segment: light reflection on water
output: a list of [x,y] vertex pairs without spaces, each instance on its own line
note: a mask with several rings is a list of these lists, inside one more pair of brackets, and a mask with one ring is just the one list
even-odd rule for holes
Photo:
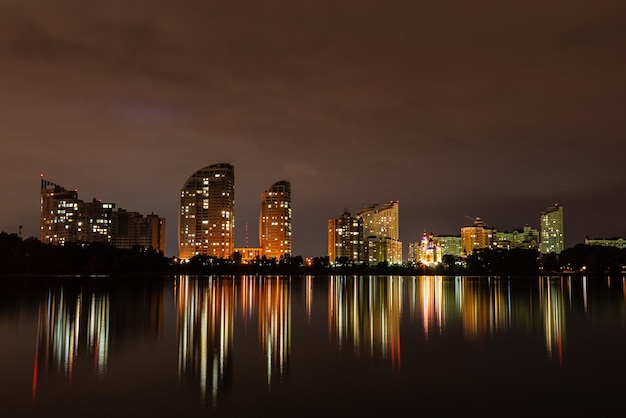
[[[181,277],[153,279],[147,287],[108,280],[50,284],[19,291],[20,304],[0,310],[0,335],[5,342],[13,337],[3,325],[13,317],[35,312],[34,353],[3,355],[0,362],[4,370],[31,375],[30,404],[16,399],[1,399],[21,415],[59,405],[59,393],[69,404],[100,402],[102,397],[111,402],[101,410],[119,414],[129,392],[150,394],[151,401],[139,408],[180,411],[183,405],[188,414],[200,414],[206,407],[222,413],[245,414],[244,405],[261,405],[266,408],[304,407],[322,384],[337,403],[336,389],[340,386],[347,397],[371,400],[377,396],[398,398],[396,404],[411,403],[416,375],[423,376],[432,364],[445,369],[445,365],[465,356],[467,361],[444,372],[453,383],[473,376],[478,384],[494,385],[488,380],[501,373],[502,361],[528,361],[535,371],[554,379],[552,366],[568,374],[579,374],[581,330],[595,336],[597,343],[623,349],[626,326],[626,283],[624,278],[548,277],[528,278],[360,276],[302,277],[262,276],[224,277]],[[599,367],[583,379],[602,379],[609,371]],[[568,336],[571,332],[574,339],[571,365],[568,361]],[[10,388],[14,374],[4,374],[1,388]],[[25,362],[15,358],[23,355],[30,358],[30,370],[16,366]],[[543,363],[532,348],[540,344],[544,350]],[[169,371],[175,364],[177,379],[171,379]],[[620,335],[597,335],[607,329]],[[145,365],[142,372],[133,369],[139,362]],[[484,347],[492,356],[485,355],[475,347]],[[36,309],[28,299],[37,296]],[[471,368],[471,362],[482,362],[479,368]],[[17,327],[28,329],[25,320]],[[503,367],[517,370],[514,363]],[[513,379],[502,374],[501,380]]]

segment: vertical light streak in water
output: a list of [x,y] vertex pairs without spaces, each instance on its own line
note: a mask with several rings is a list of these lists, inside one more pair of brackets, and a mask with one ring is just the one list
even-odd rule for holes
[[233,310],[235,305],[235,297],[231,280],[224,278],[191,279],[187,277],[181,277],[178,288],[177,325],[179,355],[179,379],[187,377],[199,387],[201,400],[205,402],[209,393],[213,404],[216,405],[225,377],[230,370],[226,365],[229,364],[232,347]]
[[88,323],[88,347],[90,352],[94,357],[97,377],[102,378],[106,373],[107,363],[108,359],[110,310],[109,294],[105,294],[100,296],[93,294],[91,296]]
[[306,307],[307,319],[310,323],[311,317],[312,306],[313,300],[313,281],[312,276],[306,276],[305,281],[305,293]]
[[282,381],[288,362],[290,351],[291,325],[291,291],[290,280],[277,277],[267,277],[263,279],[263,284],[260,289],[259,320],[259,336],[266,360],[266,373],[268,388],[274,380]]
[[583,276],[582,281],[583,301],[584,312],[586,315],[587,311],[588,305],[587,286],[587,277],[585,276]]
[[443,289],[442,278],[439,276],[435,276],[434,280],[435,284],[435,302],[436,324],[437,330],[439,335],[441,335],[443,331]]
[[375,318],[374,314],[375,310],[375,298],[376,294],[374,288],[375,283],[373,277],[370,277],[368,284],[368,298],[364,304],[364,308],[368,308],[368,314],[369,334],[368,332],[369,338],[370,356],[374,356],[375,333],[374,326]]
[[456,305],[459,313],[463,311],[463,296],[464,296],[463,292],[464,288],[463,283],[463,278],[460,276],[455,276],[454,283],[454,289]]
[[362,277],[357,279],[353,279],[352,292],[352,299],[350,302],[351,308],[351,319],[350,328],[352,329],[354,349],[356,353],[361,344],[361,336],[360,317],[359,313],[360,299],[360,294],[361,290],[359,285],[362,281]]
[[556,352],[561,368],[563,365],[563,352],[565,315],[563,303],[563,294],[560,285],[563,279],[561,278],[549,279],[543,281],[543,286],[545,289],[545,295],[542,299],[542,305],[543,307],[546,347],[548,355],[551,358],[554,352]]
[[431,276],[422,276],[420,280],[422,281],[422,326],[424,334],[426,341],[429,337],[429,326],[431,307],[431,292],[432,294],[431,285]]

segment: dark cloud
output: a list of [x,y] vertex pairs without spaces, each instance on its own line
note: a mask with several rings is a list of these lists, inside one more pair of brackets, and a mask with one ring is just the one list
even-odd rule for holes
[[[539,213],[557,200],[565,207],[566,245],[582,241],[586,235],[626,235],[623,160],[626,155],[626,100],[625,11],[621,1],[480,2],[355,1],[154,1],[0,0],[0,175],[5,196],[0,204],[0,230],[13,231],[23,224],[24,234],[38,236],[38,178],[41,171],[52,181],[79,190],[80,198],[100,197],[128,210],[158,213],[168,219],[168,253],[176,254],[178,190],[193,171],[210,164],[227,161],[236,166],[236,245],[243,245],[245,223],[249,224],[250,245],[255,245],[260,193],[277,180],[292,181],[294,205],[294,251],[308,257],[326,254],[326,219],[340,215],[346,206],[354,213],[368,204],[400,200],[401,238],[405,243],[419,238],[422,232],[455,233],[469,221],[466,216],[481,216],[498,229],[513,229],[527,223],[538,228]],[[602,216],[590,215],[604,197]]]

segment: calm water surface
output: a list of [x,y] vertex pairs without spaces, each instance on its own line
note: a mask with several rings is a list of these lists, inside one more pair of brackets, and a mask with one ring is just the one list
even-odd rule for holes
[[491,416],[624,416],[626,404],[626,278],[545,277],[521,278],[516,277],[284,276],[199,277],[180,276],[145,278],[3,278],[4,287],[0,292],[0,417],[124,417],[151,416],[208,417],[285,416],[457,416],[461,414]]

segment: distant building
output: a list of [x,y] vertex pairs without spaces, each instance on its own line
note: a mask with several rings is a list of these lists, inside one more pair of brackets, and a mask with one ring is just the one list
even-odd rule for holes
[[254,261],[262,258],[263,254],[263,249],[260,247],[238,247],[234,248],[234,253],[239,253],[241,257],[241,264],[249,264]]
[[292,217],[291,194],[291,184],[287,181],[280,181],[270,186],[270,188],[262,193],[259,226],[259,240],[263,255],[269,258],[275,258],[278,260],[285,255],[291,255],[292,249]]
[[541,228],[540,233],[540,251],[542,254],[555,253],[560,253],[564,248],[563,223],[563,207],[557,204],[549,208],[545,211],[541,212],[540,219],[540,224]]
[[472,226],[461,227],[461,256],[465,257],[473,253],[474,250],[485,248],[493,248],[495,245],[496,235],[497,229],[486,226],[480,217],[476,217]]
[[41,242],[59,245],[63,245],[68,242],[74,241],[78,241],[79,205],[78,192],[75,190],[67,190],[61,186],[46,180],[42,176],[41,181],[40,218],[40,238]]
[[230,258],[234,251],[234,206],[235,202],[234,185],[234,167],[226,163],[221,163],[202,168],[191,175],[186,181],[181,189],[180,200],[178,232],[179,238],[179,255],[181,259],[186,260],[196,255],[205,255],[220,258]]
[[112,242],[115,247],[120,248],[130,249],[138,246],[144,248],[152,248],[165,254],[165,237],[166,223],[165,219],[153,214],[144,216],[137,212],[128,212],[120,207],[117,211],[113,212]]
[[357,213],[356,217],[362,219],[363,231],[363,238],[366,260],[369,265],[375,265],[381,262],[385,262],[391,264],[402,264],[402,244],[399,239],[399,201],[392,201],[386,204],[378,205],[378,204],[367,206]]
[[78,233],[78,240],[85,242],[95,242],[112,243],[112,238],[111,232],[112,226],[112,220],[114,204],[110,203],[104,203],[100,200],[94,199],[90,202],[85,202],[79,201]]
[[409,242],[407,245],[407,263],[410,264],[416,264],[418,261],[419,250],[420,246],[420,242],[416,242]]
[[364,238],[364,247],[365,259],[369,265],[376,265],[379,263],[398,264],[402,264],[402,244],[399,240],[395,240],[389,237],[371,235]]
[[442,262],[442,248],[440,244],[434,238],[433,234],[428,235],[424,232],[418,248],[418,262],[422,264],[427,266],[431,266],[436,265]]
[[338,259],[345,259],[352,263],[361,263],[365,260],[364,252],[363,233],[362,218],[352,217],[346,207],[340,218],[328,219],[328,254],[330,263],[334,265]]
[[56,184],[46,180],[41,176],[41,204],[40,237],[41,242],[63,245],[73,241],[106,243],[119,248],[131,248],[135,246],[154,249],[165,253],[165,219],[153,214],[144,217],[136,212],[127,212],[123,209],[115,210],[115,203],[105,203],[95,198],[90,202],[85,202],[79,199],[77,191],[70,191]]
[[527,225],[526,225],[521,229],[516,229],[510,232],[504,232],[496,231],[496,245],[498,248],[509,249],[515,248],[530,249],[539,249],[539,234],[538,230]]
[[442,253],[442,257],[446,255],[451,255],[457,257],[461,256],[462,246],[461,239],[461,235],[439,235],[432,238],[438,242],[441,248]]
[[626,240],[620,237],[610,238],[598,238],[590,239],[587,237],[584,242],[585,245],[598,246],[613,247],[621,249],[626,249]]

